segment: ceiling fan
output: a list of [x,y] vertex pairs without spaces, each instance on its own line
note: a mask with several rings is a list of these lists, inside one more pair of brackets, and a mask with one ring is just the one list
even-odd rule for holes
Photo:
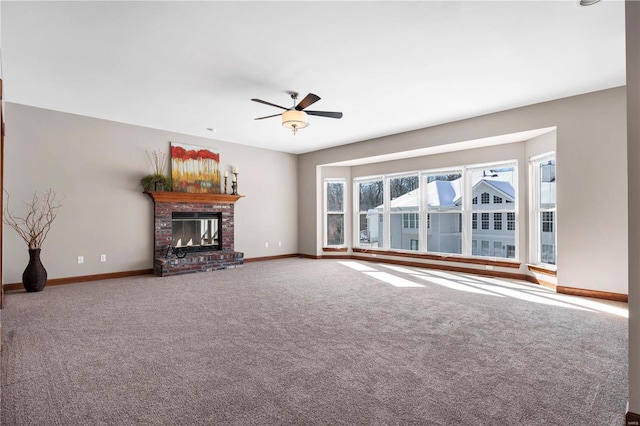
[[291,108],[287,108],[262,100],[253,98],[252,101],[276,107],[285,110],[283,113],[271,115],[263,117],[255,118],[255,121],[282,115],[282,126],[292,129],[294,136],[298,130],[308,126],[307,115],[312,115],[324,117],[340,119],[343,115],[342,112],[314,111],[302,111],[322,98],[314,94],[310,93],[305,97],[296,105],[298,93],[294,92],[289,92],[293,101],[293,105]]

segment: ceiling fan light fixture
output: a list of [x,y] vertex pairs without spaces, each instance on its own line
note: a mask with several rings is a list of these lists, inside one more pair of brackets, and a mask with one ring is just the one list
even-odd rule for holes
[[293,130],[293,134],[295,135],[298,129],[304,128],[308,126],[307,115],[304,111],[294,110],[288,110],[282,113],[282,124],[283,126]]

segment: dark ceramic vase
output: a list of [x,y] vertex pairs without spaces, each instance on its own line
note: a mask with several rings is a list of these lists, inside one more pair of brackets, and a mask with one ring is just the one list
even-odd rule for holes
[[29,262],[22,276],[23,286],[27,292],[38,292],[43,290],[46,284],[47,278],[47,272],[40,259],[40,255],[41,249],[29,249]]

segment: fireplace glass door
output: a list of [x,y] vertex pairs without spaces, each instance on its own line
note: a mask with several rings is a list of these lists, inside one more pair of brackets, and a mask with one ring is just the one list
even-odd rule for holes
[[221,245],[221,222],[220,213],[198,212],[172,212],[172,243],[173,247],[191,248],[194,250],[211,250],[220,249]]

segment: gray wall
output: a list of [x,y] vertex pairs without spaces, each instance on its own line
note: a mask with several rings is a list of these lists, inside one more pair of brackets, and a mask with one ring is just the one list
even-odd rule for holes
[[[169,155],[169,142],[179,142],[219,149],[222,171],[239,166],[239,193],[245,196],[236,203],[235,248],[249,258],[297,253],[297,161],[295,155],[102,120],[9,103],[6,107],[5,172],[5,189],[10,195],[11,208],[18,214],[21,200],[30,200],[34,190],[53,189],[64,196],[63,206],[43,246],[42,259],[50,278],[59,278],[153,268],[153,203],[138,184],[141,177],[151,172],[145,151],[160,149]],[[14,231],[4,225],[4,260],[3,283],[18,283],[28,260],[27,247]],[[107,254],[107,263],[100,263],[100,254]],[[78,255],[84,256],[84,265],[77,264]]]
[[[449,144],[543,128],[556,127],[558,222],[558,285],[626,294],[628,288],[626,134],[626,104],[625,87],[620,87],[520,108],[391,136],[305,154],[299,156],[299,250],[305,254],[316,255],[321,253],[321,241],[317,240],[318,203],[317,167],[326,164]],[[377,164],[367,167],[361,167],[352,175],[383,173],[384,168]],[[406,170],[416,169],[413,159],[403,160]],[[524,148],[518,158],[523,158],[529,153]],[[506,145],[497,149],[510,149]],[[523,201],[521,211],[527,207]],[[526,187],[519,190],[524,194]]]

